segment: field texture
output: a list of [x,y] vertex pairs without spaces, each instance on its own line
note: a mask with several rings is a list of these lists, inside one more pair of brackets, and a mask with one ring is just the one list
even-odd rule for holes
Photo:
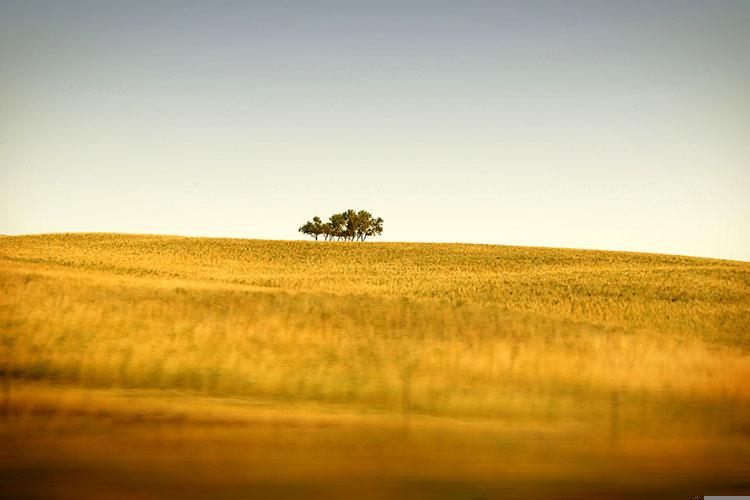
[[0,366],[3,382],[0,459],[0,496],[18,498],[294,497],[299,498],[495,498],[506,494],[530,498],[616,498],[750,493],[750,263],[646,254],[476,245],[261,241],[102,234],[0,237]]

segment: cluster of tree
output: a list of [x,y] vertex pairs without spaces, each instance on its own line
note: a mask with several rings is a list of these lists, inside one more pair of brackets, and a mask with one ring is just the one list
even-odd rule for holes
[[357,211],[350,209],[344,212],[331,215],[328,221],[323,223],[319,216],[313,217],[312,221],[307,222],[299,228],[299,231],[306,235],[312,236],[317,241],[321,235],[327,240],[365,241],[368,236],[377,236],[383,233],[383,219],[379,217],[375,218],[368,212],[364,210]]

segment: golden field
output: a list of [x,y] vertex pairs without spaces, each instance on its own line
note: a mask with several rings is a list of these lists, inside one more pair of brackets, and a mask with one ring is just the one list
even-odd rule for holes
[[341,498],[495,498],[507,493],[527,498],[599,498],[750,493],[750,263],[650,254],[480,245],[266,241],[107,234],[62,234],[0,238],[0,365],[3,377],[0,466],[0,492],[15,498],[244,498],[248,497]]

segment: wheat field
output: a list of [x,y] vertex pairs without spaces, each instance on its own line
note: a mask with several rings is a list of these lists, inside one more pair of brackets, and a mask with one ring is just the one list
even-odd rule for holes
[[108,234],[0,236],[0,365],[3,377],[0,466],[0,492],[14,498],[273,498],[495,498],[509,493],[522,498],[634,498],[657,494],[693,495],[750,492],[750,263],[665,255],[483,245],[272,241]]

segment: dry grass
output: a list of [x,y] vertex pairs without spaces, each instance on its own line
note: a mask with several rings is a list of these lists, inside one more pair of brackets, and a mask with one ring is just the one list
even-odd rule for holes
[[529,425],[535,428],[583,426],[591,433],[612,436],[716,436],[717,442],[741,435],[741,466],[746,466],[750,407],[750,263],[629,253],[451,244],[379,244],[291,242],[97,234],[0,237],[0,338],[7,391],[6,406],[13,411],[70,407],[45,395],[52,383],[91,392],[86,412],[104,404],[106,391],[152,391],[150,398],[133,398],[106,411],[152,415],[145,409],[180,403],[190,417],[191,398],[207,398],[220,407],[265,405],[312,416],[344,411],[349,415],[379,415],[384,419],[450,418],[454,423],[475,421],[486,425]]

